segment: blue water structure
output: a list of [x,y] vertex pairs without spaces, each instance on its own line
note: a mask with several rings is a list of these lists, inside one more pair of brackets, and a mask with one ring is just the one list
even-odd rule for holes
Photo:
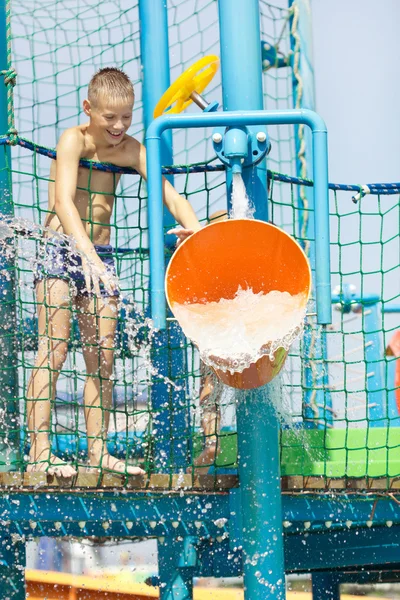
[[[291,0],[282,9],[263,0],[139,0],[131,4],[84,1],[72,9],[65,0],[44,6],[31,0],[14,7],[0,0],[0,52],[5,86],[0,88],[1,196],[0,336],[2,353],[0,372],[1,445],[0,452],[1,599],[25,599],[24,571],[26,542],[39,537],[114,540],[158,539],[158,583],[161,600],[183,600],[193,598],[193,578],[243,576],[245,600],[286,598],[285,574],[312,574],[314,600],[339,599],[341,582],[396,581],[400,554],[397,536],[400,529],[400,433],[395,372],[398,355],[392,340],[399,326],[399,236],[398,225],[400,184],[343,185],[328,183],[327,129],[313,99],[310,7],[308,0]],[[82,404],[83,385],[82,342],[73,314],[69,361],[60,374],[51,431],[54,453],[79,467],[78,477],[67,488],[43,471],[26,472],[26,385],[38,345],[32,262],[43,238],[39,225],[46,213],[50,163],[60,131],[77,123],[82,93],[94,69],[115,64],[126,70],[135,84],[136,94],[132,134],[147,145],[147,185],[130,169],[89,161],[80,165],[91,173],[98,169],[123,176],[115,197],[112,242],[122,294],[115,345],[115,373],[109,449],[128,464],[141,464],[147,475],[142,478],[85,470],[87,451]],[[290,349],[283,376],[258,389],[233,391],[214,383],[213,431],[207,431],[198,413],[205,384],[197,350],[184,335],[165,302],[164,271],[174,251],[175,237],[166,233],[175,223],[162,204],[162,173],[191,201],[204,226],[216,210],[231,210],[232,175],[242,176],[256,219],[273,223],[292,235],[304,249],[312,268],[313,286],[303,336]],[[187,99],[194,102],[186,111],[152,117],[162,95],[190,65],[210,54],[220,56],[220,69],[202,94],[189,90]],[[203,451],[214,444],[216,450],[209,463],[198,463]],[[289,418],[282,420],[274,408],[278,403]]]

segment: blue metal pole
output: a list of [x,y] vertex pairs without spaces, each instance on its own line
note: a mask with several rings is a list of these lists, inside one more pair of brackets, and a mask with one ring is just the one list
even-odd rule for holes
[[[146,132],[153,119],[154,110],[163,93],[170,87],[170,71],[169,52],[167,0],[139,0],[140,35],[141,51],[141,60],[143,72],[143,99],[144,125]],[[172,131],[166,131],[161,138],[161,159],[163,165],[171,165],[173,161],[172,138]],[[175,221],[164,205],[163,209],[165,229],[172,226]],[[173,236],[168,236],[170,244],[174,243]],[[169,176],[169,181],[173,184],[173,177]]]
[[240,486],[241,506],[244,585],[246,600],[262,600],[269,597],[281,600],[285,598],[285,579],[283,545],[281,490],[279,439],[279,423],[273,401],[280,392],[281,383],[278,377],[271,384],[255,390],[237,390],[236,398],[237,410],[238,460]]
[[[2,358],[0,373],[0,406],[3,416],[0,437],[0,471],[6,471],[18,468],[19,452],[19,410],[17,365],[18,361],[16,336],[15,259],[10,251],[14,245],[14,240],[10,238],[0,250],[0,354]],[[9,145],[3,145],[0,149],[0,218],[12,218],[14,214],[14,208],[12,196],[11,168],[11,154]],[[9,67],[7,45],[6,14],[6,0],[0,0],[0,68],[6,71]],[[0,134],[4,136],[9,130],[7,99],[7,89],[3,79],[0,83]]]
[[[245,110],[263,110],[262,69],[260,31],[259,0],[219,0],[218,4],[219,8],[220,42],[223,103],[224,110],[228,111]],[[242,175],[248,196],[255,206],[255,218],[268,221],[268,203],[266,159],[256,166],[244,169]],[[227,189],[228,205],[230,205],[232,182],[232,171],[228,168],[227,175]]]
[[[155,107],[161,97],[170,85],[170,75],[167,0],[139,0],[139,7],[141,48],[141,58],[143,70],[143,97],[144,123],[146,131],[152,121]],[[160,470],[165,470],[167,462],[174,472],[187,466],[190,439],[189,430],[190,426],[189,408],[185,406],[185,385],[180,386],[180,390],[170,390],[161,377],[155,377],[152,388],[152,405],[156,413],[156,426],[158,433],[155,438],[155,455],[156,467]],[[177,322],[169,322],[167,335],[157,332],[153,339],[153,363],[160,375],[174,380],[185,372],[185,355],[182,346],[183,335]],[[173,164],[172,131],[167,129],[161,137],[161,161],[164,166]],[[174,219],[164,205],[162,209],[164,234],[174,223]],[[165,239],[165,245],[171,248],[175,242],[175,237],[167,235]],[[169,181],[173,185],[173,176],[168,176]],[[172,431],[176,432],[174,436],[170,435]],[[162,245],[164,249],[164,239]]]
[[337,578],[334,573],[324,572],[317,572],[312,574],[312,594],[313,600],[340,600],[340,585]]
[[246,111],[163,116],[153,122],[148,129],[146,137],[149,203],[149,225],[152,316],[156,328],[166,328],[166,308],[164,292],[164,264],[162,214],[162,192],[160,143],[162,134],[166,129],[187,128],[268,125],[303,123],[312,129],[313,137],[313,162],[315,177],[314,189],[316,205],[314,215],[316,238],[316,297],[317,319],[320,324],[330,324],[332,312],[331,303],[329,224],[327,133],[325,123],[314,111],[302,110],[283,110],[281,111]]
[[26,596],[25,583],[25,542],[21,541],[15,541],[8,536],[2,538],[0,553],[0,597],[5,600],[25,600]]
[[366,380],[367,399],[369,426],[376,427],[388,426],[388,407],[385,401],[385,391],[383,367],[384,355],[382,335],[382,323],[379,308],[377,303],[364,305],[363,316],[363,326],[365,337],[365,358]]
[[[244,591],[246,599],[257,600],[265,597],[269,589],[277,599],[285,598],[285,581],[282,534],[279,445],[278,435],[279,427],[277,417],[267,396],[273,393],[272,387],[268,386],[262,390],[240,394],[237,409],[238,457],[243,528]],[[219,15],[223,105],[225,111],[255,111],[264,109],[263,103],[259,0],[218,0]],[[242,175],[248,197],[255,209],[254,218],[268,221],[268,193],[265,158],[259,165],[243,169]],[[227,169],[227,198],[230,206],[233,169]],[[265,443],[266,431],[268,431],[268,444]]]
[[[326,356],[326,332],[324,327],[313,329],[313,324],[308,324],[305,330],[304,339],[305,382],[306,386],[303,408],[303,413],[305,420],[305,426],[312,428],[316,426],[322,428],[333,421],[332,411],[327,409],[332,407],[331,397],[326,388],[328,376],[324,363]],[[315,93],[312,51],[312,40],[311,9],[309,0],[289,0],[289,6],[292,11],[290,22],[290,39],[292,54],[291,60],[293,91],[293,107],[315,110]],[[313,188],[298,185],[298,236],[309,257],[312,271],[315,272],[315,252],[314,243],[307,243],[307,240],[313,240],[315,235],[313,218],[311,218],[314,207],[314,192]],[[296,158],[296,173],[299,178],[312,178],[312,143],[310,131],[301,126],[294,126]]]
[[[290,22],[290,41],[292,53],[291,63],[292,71],[293,99],[293,108],[303,108],[315,111],[315,94],[312,47],[311,9],[309,0],[289,0],[289,7],[292,11]],[[299,178],[312,178],[312,143],[310,132],[297,124],[294,128],[296,157],[296,173]],[[313,223],[304,213],[305,203],[312,211],[313,205],[313,188],[300,187],[298,198],[299,213],[298,222],[298,233],[301,238],[305,236],[308,240],[313,233]],[[312,267],[314,264],[314,254],[311,248],[310,256]],[[307,224],[303,231],[304,221]]]
[[193,598],[193,575],[197,562],[196,538],[192,536],[188,536],[180,540],[168,538],[158,542],[158,548],[160,587],[160,600],[188,600]]

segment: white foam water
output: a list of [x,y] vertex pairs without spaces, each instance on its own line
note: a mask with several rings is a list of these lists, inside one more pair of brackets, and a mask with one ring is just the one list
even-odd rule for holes
[[287,350],[302,331],[305,314],[305,298],[303,294],[292,295],[287,292],[273,291],[266,293],[254,293],[252,289],[243,290],[240,285],[233,299],[222,298],[218,302],[183,304],[175,304],[172,309],[186,336],[192,340],[199,349],[201,359],[210,366],[232,372],[241,372],[264,355],[269,355],[272,361],[277,349],[282,347]]
[[232,207],[230,215],[231,219],[249,219],[253,218],[255,209],[251,204],[246,192],[245,185],[241,175],[238,172],[232,175],[232,195],[231,197]]

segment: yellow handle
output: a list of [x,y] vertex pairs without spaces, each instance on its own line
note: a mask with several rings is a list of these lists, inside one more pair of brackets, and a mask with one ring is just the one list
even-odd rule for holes
[[192,101],[191,94],[194,92],[201,94],[213,78],[219,66],[219,58],[215,55],[209,55],[202,58],[192,65],[178,77],[178,79],[168,88],[159,101],[154,111],[154,119],[162,115],[160,114],[174,114],[179,113],[186,109]]

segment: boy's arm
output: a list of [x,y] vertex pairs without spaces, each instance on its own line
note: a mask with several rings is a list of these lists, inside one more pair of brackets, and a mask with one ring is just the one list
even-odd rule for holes
[[[95,275],[104,283],[107,288],[113,288],[113,283],[110,287],[109,275],[104,271],[104,265],[96,252],[93,244],[86,231],[75,203],[75,199],[77,188],[79,163],[84,147],[83,137],[78,130],[70,129],[63,133],[57,146],[57,154],[55,184],[55,211],[62,225],[63,232],[74,239],[77,248],[82,254],[82,264],[88,289],[92,287],[91,282],[93,267],[96,271]],[[93,284],[99,294],[98,283],[93,277]],[[90,267],[87,262],[87,258],[90,262]]]
[[[172,185],[163,177],[162,179],[163,187],[163,199],[164,203],[175,219],[187,232],[180,230],[174,230],[175,233],[181,232],[180,238],[184,238],[201,228],[200,224],[193,209],[188,201],[178,193]],[[145,147],[132,137],[133,147],[134,168],[147,180],[146,153]]]
[[56,176],[55,179],[55,210],[63,228],[64,233],[70,236],[75,240],[78,250],[89,256],[91,254],[95,253],[94,247],[86,232],[75,203],[75,198],[77,189],[79,162],[84,147],[84,143],[81,133],[75,130],[67,130],[62,135],[57,146]]

